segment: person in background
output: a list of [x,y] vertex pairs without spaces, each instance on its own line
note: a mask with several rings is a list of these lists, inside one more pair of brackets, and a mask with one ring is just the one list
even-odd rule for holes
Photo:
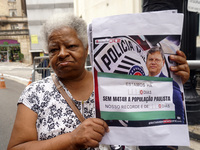
[[[36,71],[40,74],[42,74],[42,78],[44,78],[51,75],[49,63],[49,59],[48,58],[45,58],[41,59],[41,61],[38,65],[36,69]],[[46,53],[45,56],[47,56]]]
[[[86,119],[81,123],[66,101],[58,91],[53,81],[51,75],[41,80],[35,82],[26,87],[19,99],[18,104],[18,108],[16,118],[10,140],[8,146],[7,150],[22,150],[20,149],[29,150],[51,150],[49,149],[60,150],[66,149],[68,150],[91,149],[110,150],[114,146],[102,145],[99,144],[102,138],[109,130],[106,122],[101,119],[95,117],[95,105],[93,81],[93,74],[85,69],[85,62],[88,54],[87,31],[86,23],[81,19],[72,15],[54,15],[44,26],[44,37],[50,60],[50,64],[54,71],[58,80],[66,92]],[[181,76],[184,83],[186,79],[187,81],[188,67],[186,59],[182,54],[178,53],[178,55],[172,56],[172,60],[180,64],[172,69],[172,70]],[[133,147],[128,149],[130,150],[135,148]]]

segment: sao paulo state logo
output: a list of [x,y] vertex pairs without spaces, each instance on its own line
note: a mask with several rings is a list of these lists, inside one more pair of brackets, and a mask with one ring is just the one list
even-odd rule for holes
[[142,67],[138,66],[139,65],[134,65],[130,70],[128,74],[131,75],[145,76],[145,74]]

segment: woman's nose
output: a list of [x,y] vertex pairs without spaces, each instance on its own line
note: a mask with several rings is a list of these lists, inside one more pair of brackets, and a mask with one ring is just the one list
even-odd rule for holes
[[65,46],[61,46],[60,49],[58,56],[59,57],[65,57],[69,55],[67,48]]

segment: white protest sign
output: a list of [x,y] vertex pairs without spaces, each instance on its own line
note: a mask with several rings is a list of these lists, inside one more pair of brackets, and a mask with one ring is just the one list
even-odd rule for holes
[[[103,137],[101,143],[111,145],[129,145],[133,146],[152,145],[178,145],[189,146],[189,137],[187,124],[185,116],[184,101],[184,93],[182,84],[180,79],[170,72],[169,67],[175,64],[169,60],[169,54],[175,54],[176,50],[180,47],[180,42],[182,30],[183,18],[183,14],[173,13],[152,13],[130,14],[113,16],[94,19],[88,28],[91,59],[93,68],[95,88],[96,113],[97,117],[104,119],[109,126],[110,132]],[[149,73],[147,65],[147,54],[154,46],[161,47],[164,53],[164,58],[163,65],[156,77],[148,77]]]
[[[166,119],[175,119],[175,109],[172,98],[172,78],[154,78],[142,76],[135,76],[135,77],[128,75],[111,74],[103,73],[98,73],[99,98],[101,99],[100,103],[101,117],[105,120],[131,120],[129,121],[138,120],[143,120]],[[163,85],[164,86],[168,87],[168,90],[161,90]]]

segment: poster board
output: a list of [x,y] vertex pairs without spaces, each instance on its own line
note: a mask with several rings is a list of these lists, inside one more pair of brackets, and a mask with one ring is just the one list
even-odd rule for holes
[[[175,76],[168,68],[176,64],[170,61],[169,55],[174,54],[180,47],[183,19],[183,14],[173,13],[156,12],[152,13],[126,14],[94,19],[88,27],[88,34],[91,62],[93,69],[95,91],[96,111],[96,116],[105,120],[109,126],[110,130],[103,138],[101,143],[111,145],[130,145],[134,146],[163,145],[176,145],[189,146],[189,137],[187,124],[183,86],[179,77]],[[161,47],[164,53],[164,65],[158,77],[150,77],[147,65],[147,52],[154,47]]]

